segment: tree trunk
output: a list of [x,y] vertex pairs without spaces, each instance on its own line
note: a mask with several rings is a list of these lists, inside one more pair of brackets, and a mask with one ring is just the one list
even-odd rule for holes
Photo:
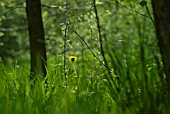
[[45,40],[44,30],[43,25],[42,19],[41,6],[41,1],[39,0],[26,0],[26,10],[28,26],[29,35],[30,47],[31,64],[31,68],[30,73],[31,74],[30,78],[32,79],[36,76],[34,75],[37,74],[44,77],[46,76],[46,61],[47,63],[46,57]]
[[158,39],[159,45],[161,51],[164,67],[167,81],[170,86],[170,0],[152,0],[152,4],[153,8],[155,21],[156,33]]

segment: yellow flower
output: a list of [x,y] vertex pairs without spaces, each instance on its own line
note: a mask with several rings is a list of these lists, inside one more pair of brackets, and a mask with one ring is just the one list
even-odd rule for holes
[[77,57],[75,56],[69,56],[69,60],[72,62],[76,61],[77,59]]

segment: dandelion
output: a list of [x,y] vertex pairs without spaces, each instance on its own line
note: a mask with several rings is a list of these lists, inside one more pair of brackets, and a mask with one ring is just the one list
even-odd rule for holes
[[69,60],[72,62],[76,61],[77,59],[77,57],[75,56],[69,56]]

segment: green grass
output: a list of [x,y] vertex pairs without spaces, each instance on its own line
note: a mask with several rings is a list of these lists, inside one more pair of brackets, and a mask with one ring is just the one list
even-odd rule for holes
[[15,65],[13,67],[9,68],[1,64],[0,68],[0,84],[1,82],[0,91],[0,113],[3,114],[44,114],[135,114],[142,113],[140,114],[158,113],[162,113],[166,114],[169,113],[168,107],[168,103],[166,93],[162,79],[158,77],[156,69],[154,66],[147,66],[149,67],[144,73],[142,70],[142,65],[134,66],[124,66],[129,71],[124,71],[123,69],[120,71],[121,75],[117,77],[112,73],[114,82],[109,83],[108,76],[105,70],[102,66],[95,66],[96,68],[92,65],[90,66],[91,63],[86,63],[84,66],[84,70],[78,65],[80,64],[79,60],[74,63],[67,61],[67,81],[64,77],[62,61],[62,56],[56,56],[55,58],[51,58],[48,64],[47,71],[48,85],[44,83],[45,79],[42,81],[38,80],[33,84],[29,79],[29,73],[28,69],[21,66]]
[[[65,80],[63,64],[63,43],[63,33],[62,28],[60,25],[64,23],[65,17],[61,17],[66,15],[60,12],[60,17],[56,14],[56,10],[46,10],[50,13],[47,17],[51,15],[56,15],[55,19],[51,18],[44,24],[47,40],[48,63],[47,70],[47,77],[42,81],[37,74],[37,80],[34,82],[29,80],[29,64],[28,53],[23,52],[21,59],[8,65],[0,64],[0,114],[169,114],[170,96],[167,91],[165,80],[165,75],[163,71],[163,66],[160,53],[158,47],[153,24],[148,18],[139,15],[120,6],[116,8],[116,4],[108,0],[102,4],[98,4],[98,9],[102,34],[104,51],[109,68],[113,71],[110,76],[107,72],[107,69],[94,57],[85,44],[74,32],[69,29],[67,34],[66,49],[66,78]],[[73,11],[68,15],[69,27],[75,30],[84,40],[97,57],[103,62],[100,52],[98,34],[93,7],[88,4],[81,7],[83,11]],[[128,5],[128,7],[147,15],[147,12],[138,5]],[[68,60],[68,56],[72,55],[77,56],[77,61],[73,63]],[[19,36],[19,32],[15,33]],[[48,79],[48,83],[44,83]]]

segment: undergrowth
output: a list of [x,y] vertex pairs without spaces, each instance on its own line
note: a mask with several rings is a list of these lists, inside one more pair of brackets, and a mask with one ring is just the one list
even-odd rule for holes
[[[47,76],[44,80],[40,80],[38,75],[35,82],[31,81],[30,82],[28,69],[18,65],[14,65],[14,66],[10,68],[5,66],[1,63],[0,90],[0,113],[3,114],[32,114],[97,114],[136,114],[140,113],[144,114],[155,113],[162,113],[166,114],[169,112],[168,107],[168,103],[166,94],[166,90],[164,81],[158,75],[155,71],[156,69],[153,67],[147,70],[145,73],[141,70],[142,66],[135,67],[129,66],[128,71],[121,70],[121,75],[117,76],[112,72],[112,75],[108,75],[105,71],[103,67],[97,68],[96,72],[94,72],[94,66],[87,62],[83,69],[78,65],[80,61],[75,61],[73,62],[67,61],[67,76],[65,79],[64,75],[62,62],[62,56],[58,56],[51,59],[48,64],[47,71],[48,71]],[[112,78],[114,82],[107,80]],[[109,78],[109,76],[113,76]]]

